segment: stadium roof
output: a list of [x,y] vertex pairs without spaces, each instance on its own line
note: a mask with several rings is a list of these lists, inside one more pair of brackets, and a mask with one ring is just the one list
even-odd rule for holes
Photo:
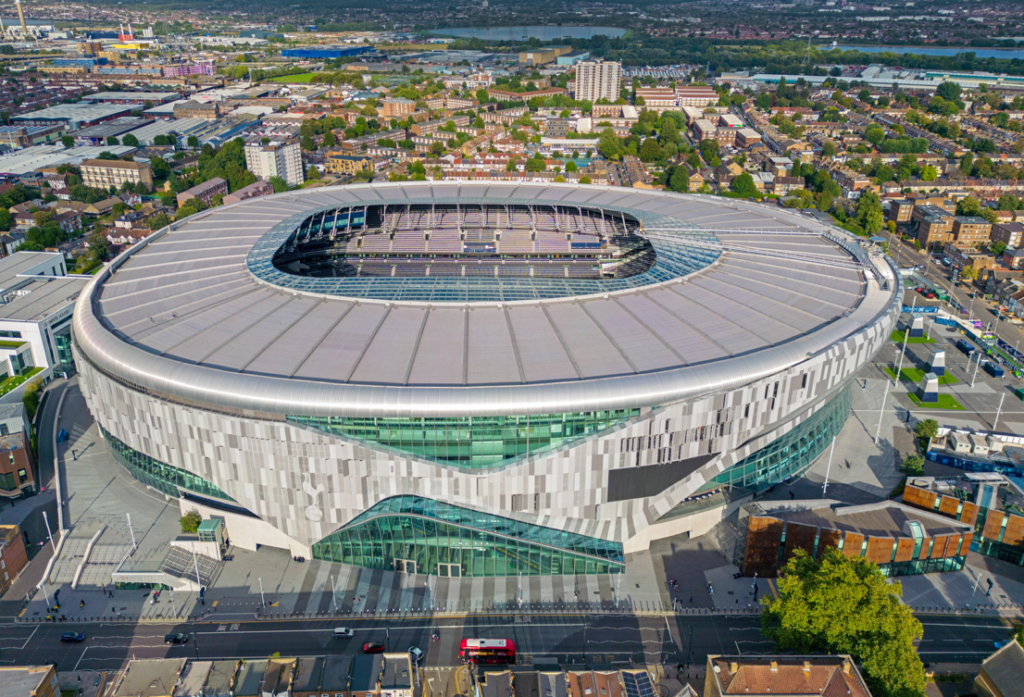
[[[100,273],[90,292],[82,295],[75,316],[76,338],[88,357],[104,371],[130,383],[199,403],[290,414],[383,416],[553,413],[652,406],[743,385],[800,363],[898,310],[897,281],[844,233],[826,230],[813,219],[740,201],[608,187],[417,182],[321,188],[244,201],[198,215],[148,239]],[[560,297],[480,302],[359,297],[276,286],[277,282],[318,280],[276,272],[257,279],[247,261],[283,244],[280,225],[297,226],[310,215],[345,205],[439,201],[493,201],[497,206],[511,200],[606,209],[675,225],[649,226],[645,235],[699,241],[717,237],[716,257],[697,271],[662,264],[663,245],[655,268],[673,270],[621,288]]]

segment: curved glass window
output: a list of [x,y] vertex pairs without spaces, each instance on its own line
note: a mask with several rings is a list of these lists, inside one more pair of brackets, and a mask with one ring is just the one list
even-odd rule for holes
[[168,496],[179,498],[179,487],[203,495],[234,502],[232,498],[211,483],[185,470],[161,462],[131,448],[101,427],[101,431],[108,446],[118,462],[127,469],[132,476]]
[[538,575],[615,574],[624,572],[622,544],[517,521],[416,496],[400,496],[383,500],[354,519],[343,528],[313,545],[312,558],[365,567],[452,577]]
[[620,424],[640,414],[640,409],[615,410],[573,413],[508,416],[437,418],[316,417],[288,416],[288,420],[331,434],[397,450],[425,459],[473,469],[483,469],[530,455],[554,449]]
[[816,413],[784,435],[712,479],[702,490],[711,489],[726,485],[753,491],[757,491],[779,483],[790,477],[801,475],[830,445],[833,437],[841,430],[850,412],[850,392],[848,386]]

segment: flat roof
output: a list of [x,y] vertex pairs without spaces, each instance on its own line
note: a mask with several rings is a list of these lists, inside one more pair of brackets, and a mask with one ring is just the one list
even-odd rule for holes
[[926,536],[959,534],[972,529],[971,525],[938,515],[934,515],[893,501],[884,501],[877,503],[856,506],[826,505],[806,510],[786,510],[785,506],[776,510],[766,509],[763,515],[790,523],[801,524],[877,537],[897,537],[906,536],[906,522],[918,522],[923,528]]
[[90,279],[85,277],[54,277],[44,280],[40,277],[19,288],[19,295],[9,303],[0,305],[0,320],[39,321],[64,308],[75,301]]
[[27,666],[23,667],[5,666],[0,667],[0,697],[24,697],[36,691],[54,667],[49,665]]
[[98,102],[108,101],[133,100],[141,102],[150,101],[165,101],[179,98],[181,94],[174,92],[140,92],[122,91],[118,92],[108,91],[88,94],[82,96],[83,101]]
[[6,290],[13,284],[21,283],[25,280],[17,277],[38,266],[59,261],[63,267],[63,256],[58,252],[40,252],[18,251],[11,255],[0,259],[0,291]]
[[130,116],[118,118],[93,126],[82,129],[73,133],[74,138],[105,138],[111,136],[118,136],[146,124],[150,120],[139,117],[133,117]]
[[71,122],[77,123],[102,119],[130,112],[130,105],[117,105],[77,103],[75,104],[58,104],[36,111],[10,117],[11,122],[34,120],[47,120]]
[[130,661],[122,679],[114,693],[115,697],[160,697],[172,694],[175,688],[179,675],[188,659],[140,659]]
[[112,146],[101,145],[97,146],[78,146],[65,149],[61,143],[53,144],[32,146],[0,156],[0,172],[15,174],[25,174],[46,167],[56,167],[62,164],[79,164],[85,160],[95,158],[105,151],[118,156],[132,152],[134,148],[122,145]]

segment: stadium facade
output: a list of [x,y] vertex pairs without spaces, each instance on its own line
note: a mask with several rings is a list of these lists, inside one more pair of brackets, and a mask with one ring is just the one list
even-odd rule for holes
[[625,555],[667,535],[707,530],[729,502],[803,472],[825,450],[848,416],[852,378],[887,341],[900,313],[901,283],[888,259],[813,219],[743,201],[610,187],[416,182],[321,188],[245,201],[194,216],[146,239],[104,269],[77,302],[73,346],[86,400],[111,451],[132,475],[190,509],[225,519],[233,545],[286,547],[296,554],[375,568],[453,576],[622,572]]

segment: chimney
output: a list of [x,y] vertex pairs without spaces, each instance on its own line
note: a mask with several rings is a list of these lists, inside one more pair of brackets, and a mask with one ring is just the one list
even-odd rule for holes
[[850,675],[851,671],[852,664],[849,658],[846,658],[843,663],[843,672],[848,675]]
[[739,667],[738,662],[730,662],[730,673],[733,674],[737,673]]
[[811,671],[811,662],[809,661],[804,661],[803,664],[803,671],[806,676],[810,676],[809,675]]
[[778,662],[774,660],[770,662],[770,668],[771,672],[778,672]]

